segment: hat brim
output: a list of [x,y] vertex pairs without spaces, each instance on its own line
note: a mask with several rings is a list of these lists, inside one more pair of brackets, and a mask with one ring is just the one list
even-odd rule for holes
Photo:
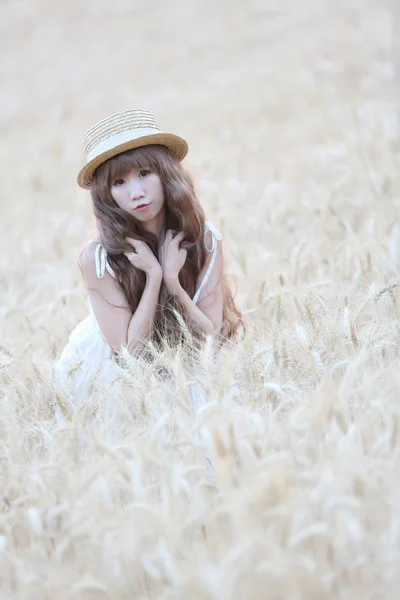
[[100,154],[88,162],[79,172],[77,176],[77,182],[79,186],[85,189],[90,189],[93,178],[93,174],[97,167],[109,159],[123,152],[144,146],[155,144],[164,145],[174,157],[181,162],[188,152],[188,143],[183,139],[175,134],[159,133],[146,135],[123,143]]

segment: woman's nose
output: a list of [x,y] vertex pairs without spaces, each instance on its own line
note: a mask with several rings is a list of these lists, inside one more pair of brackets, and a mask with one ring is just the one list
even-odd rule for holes
[[142,187],[140,181],[132,181],[130,185],[130,190],[129,188],[130,195],[130,199],[134,200],[137,199],[144,197],[144,192]]

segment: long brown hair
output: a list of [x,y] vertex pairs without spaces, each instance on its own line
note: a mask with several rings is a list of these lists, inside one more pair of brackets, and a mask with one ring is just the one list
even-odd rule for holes
[[[121,153],[100,165],[94,172],[91,194],[95,214],[100,226],[101,241],[107,252],[109,262],[133,312],[137,308],[145,287],[146,277],[144,272],[134,267],[122,253],[132,248],[125,240],[127,236],[146,242],[156,257],[158,257],[158,241],[155,235],[144,230],[140,223],[130,213],[119,208],[111,194],[111,186],[116,179],[125,177],[132,169],[150,168],[158,174],[163,185],[166,229],[185,231],[185,240],[180,246],[187,248],[187,259],[179,275],[180,283],[190,297],[194,297],[197,278],[206,258],[206,251],[204,243],[205,223],[204,212],[196,196],[190,175],[184,170],[180,162],[173,157],[165,147],[158,145],[149,145]],[[182,339],[182,317],[187,329],[198,339],[202,336],[186,318],[183,309],[162,283],[160,290],[159,303],[155,316],[151,338],[157,345],[165,341],[174,344]],[[242,323],[242,316],[234,303],[231,291],[224,273],[223,282],[223,324],[221,330],[221,338],[231,339]]]

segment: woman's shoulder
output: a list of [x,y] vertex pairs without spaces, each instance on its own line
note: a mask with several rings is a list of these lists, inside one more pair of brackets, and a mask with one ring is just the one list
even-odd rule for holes
[[218,241],[222,240],[222,236],[219,230],[213,222],[206,220],[204,224],[204,242],[206,249],[210,252],[212,252],[218,244]]
[[106,272],[107,272],[114,277],[116,276],[108,263],[107,257],[107,253],[98,236],[94,235],[90,235],[86,240],[81,250],[78,260],[78,264],[82,272],[84,279],[89,282],[94,282],[99,279],[103,279]]
[[93,237],[88,237],[85,241],[82,248],[78,258],[78,262],[82,269],[90,269],[95,267],[95,256],[98,246],[101,245],[100,239]]

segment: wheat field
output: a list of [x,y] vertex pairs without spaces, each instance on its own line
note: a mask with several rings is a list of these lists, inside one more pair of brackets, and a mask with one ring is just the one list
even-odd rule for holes
[[[0,0],[0,132],[1,221],[0,350],[0,600],[101,600],[105,599],[220,600],[398,600],[400,586],[400,307],[399,146],[398,9],[395,3],[366,0],[217,0],[130,0],[67,1]],[[52,379],[52,366],[76,324],[89,313],[76,256],[93,225],[89,195],[74,180],[84,158],[80,142],[83,132],[98,119],[128,107],[153,110],[162,128],[186,137],[191,148],[186,162],[208,217],[223,233],[227,267],[247,328],[244,341],[224,349],[216,362],[210,343],[198,358],[198,371],[188,375],[180,349],[159,356],[174,376],[168,382],[133,357],[127,370],[124,397],[104,388],[97,406],[72,412]],[[193,415],[187,391],[194,376],[207,393],[208,402]],[[68,427],[60,428],[53,417],[56,404],[66,410]],[[115,408],[111,416],[106,409],[110,400]]]

